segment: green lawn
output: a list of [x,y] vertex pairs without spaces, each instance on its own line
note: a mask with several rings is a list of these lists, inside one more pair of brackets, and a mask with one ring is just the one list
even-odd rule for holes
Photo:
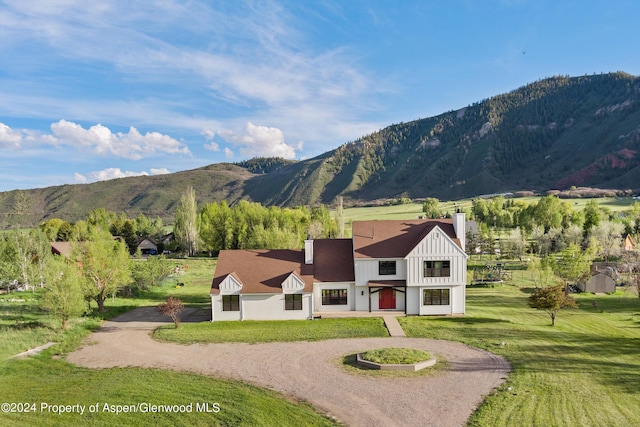
[[[2,402],[27,403],[31,412],[0,413],[0,426],[51,426],[75,426],[79,425],[102,426],[126,425],[131,426],[157,425],[162,426],[328,426],[336,424],[318,413],[308,404],[289,401],[278,393],[241,383],[202,376],[154,369],[122,368],[91,370],[77,367],[61,360],[52,360],[50,355],[43,355],[32,359],[7,362],[1,365],[3,384],[11,387],[3,387]],[[58,414],[43,410],[42,403],[52,405],[79,405],[85,407],[84,414],[74,413]],[[179,405],[171,412],[151,412],[152,407]],[[141,411],[136,413],[115,413],[126,407]],[[90,413],[90,407],[97,404],[96,410]]]
[[470,425],[487,426],[541,425],[566,426],[625,426],[640,425],[640,299],[630,294],[602,295],[578,295],[579,309],[560,311],[554,328],[550,326],[550,318],[546,313],[528,308],[525,301],[529,293],[511,285],[497,288],[467,289],[467,315],[459,318],[398,318],[408,336],[458,341],[505,356],[512,364],[513,370],[506,384],[488,398],[471,419]]
[[[494,288],[467,288],[467,316],[451,318],[417,317],[398,318],[408,336],[458,341],[502,355],[511,362],[513,369],[506,383],[486,399],[469,421],[474,426],[551,425],[556,426],[640,426],[640,299],[630,293],[610,295],[576,295],[581,308],[561,311],[553,328],[548,314],[528,308],[526,302],[530,289],[504,285]],[[197,307],[206,307],[209,302],[208,292],[216,261],[206,259],[171,261],[189,267],[181,274],[168,280],[163,287],[143,294],[138,299],[118,298],[107,300],[108,313],[75,320],[71,329],[63,331],[52,328],[56,321],[37,309],[37,294],[23,293],[0,296],[0,380],[3,385],[3,402],[25,403],[126,405],[141,403],[156,405],[220,404],[219,413],[190,412],[177,415],[164,413],[113,414],[104,412],[60,415],[37,413],[0,413],[0,425],[149,425],[320,425],[332,423],[305,404],[292,403],[278,394],[243,384],[194,375],[138,368],[91,370],[79,368],[64,361],[64,354],[74,349],[87,334],[99,326],[100,320],[137,306],[158,304],[170,293]],[[317,321],[243,322],[221,322],[183,325],[177,330],[168,327],[156,332],[157,337],[185,342],[316,340],[343,337],[388,335],[380,318],[324,319]],[[7,360],[9,356],[51,340],[60,343],[37,356],[23,360]],[[514,272],[515,283],[530,285],[526,271]],[[175,288],[175,282],[185,283],[184,287]]]
[[[1,403],[15,403],[14,409],[23,408],[25,403],[30,412],[0,412],[0,426],[42,425],[69,426],[83,425],[96,426],[130,425],[135,426],[157,425],[162,426],[188,425],[193,426],[319,426],[336,424],[305,403],[292,401],[277,393],[242,383],[195,375],[160,370],[132,368],[91,370],[77,367],[64,361],[64,355],[76,348],[89,332],[98,328],[101,321],[138,306],[156,305],[170,295],[180,298],[189,306],[204,307],[209,303],[209,291],[215,260],[208,259],[170,260],[175,265],[190,265],[181,273],[169,278],[161,288],[153,288],[134,299],[117,297],[106,301],[107,312],[73,320],[72,327],[64,331],[57,329],[57,321],[39,310],[37,302],[40,293],[14,293],[0,296],[0,383],[2,387]],[[144,410],[152,405],[183,405],[180,413],[153,412],[117,413],[105,411],[104,405],[141,405],[139,409]],[[71,413],[60,415],[42,410],[42,404],[59,405],[85,405],[85,414]],[[54,341],[59,343],[37,356],[24,359],[8,359],[13,355],[48,342]],[[97,403],[99,410],[89,414],[89,406]],[[206,412],[208,402],[210,411],[220,408],[219,412]],[[176,282],[185,283],[184,287],[175,287]]]
[[313,341],[338,338],[384,337],[389,335],[382,318],[332,318],[311,321],[307,320],[257,321],[236,321],[212,322],[189,324],[183,323],[178,330],[171,325],[157,329],[152,336],[156,339],[176,342],[182,344],[228,342],[246,342],[250,343],[284,341]]

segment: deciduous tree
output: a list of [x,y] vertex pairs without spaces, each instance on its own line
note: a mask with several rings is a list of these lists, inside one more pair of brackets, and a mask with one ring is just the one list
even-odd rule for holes
[[74,250],[74,259],[78,262],[83,280],[83,289],[86,298],[95,300],[101,313],[105,311],[104,304],[107,297],[116,293],[118,289],[130,283],[132,279],[129,263],[129,253],[125,243],[112,237],[108,232],[95,230],[90,240],[76,244]]
[[45,291],[41,300],[41,306],[44,310],[49,312],[54,316],[59,318],[64,329],[69,319],[73,317],[81,315],[86,310],[85,301],[82,289],[82,278],[78,269],[73,263],[61,256],[55,256],[50,259],[46,270]]
[[528,299],[528,303],[529,307],[545,311],[550,315],[551,321],[551,325],[554,326],[557,314],[562,308],[577,307],[577,302],[571,297],[564,293],[562,285],[538,288],[534,292]]
[[427,218],[431,218],[435,219],[441,217],[442,213],[439,207],[439,203],[440,203],[439,199],[435,198],[425,198],[422,206],[422,210]]
[[180,324],[181,318],[180,316],[183,310],[184,306],[180,299],[174,298],[173,296],[169,296],[165,303],[163,303],[157,306],[157,311],[163,315],[168,316],[172,319],[174,323],[176,328],[178,328]]
[[186,252],[188,256],[194,256],[198,250],[199,237],[198,216],[196,197],[194,188],[189,186],[186,191],[182,196],[176,210],[174,233],[175,237]]

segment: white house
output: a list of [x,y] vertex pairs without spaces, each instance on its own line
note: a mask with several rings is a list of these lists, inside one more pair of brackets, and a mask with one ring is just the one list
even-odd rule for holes
[[323,312],[350,311],[401,311],[409,315],[456,315],[465,313],[465,296],[467,256],[465,252],[465,215],[457,213],[452,219],[425,220],[353,221],[353,239],[326,239],[305,241],[305,250],[227,250],[220,253],[211,291],[213,320],[273,319],[304,319]]

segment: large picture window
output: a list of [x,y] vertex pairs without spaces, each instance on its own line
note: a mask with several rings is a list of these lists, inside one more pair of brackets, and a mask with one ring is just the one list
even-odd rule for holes
[[240,310],[239,299],[239,295],[223,295],[222,298],[223,311],[238,311]]
[[395,275],[396,273],[396,261],[379,261],[379,275]]
[[450,277],[450,261],[424,261],[424,277]]
[[302,294],[285,294],[285,310],[302,310]]
[[423,292],[423,305],[450,305],[450,289],[424,289]]
[[322,292],[322,305],[347,305],[347,289],[323,289]]

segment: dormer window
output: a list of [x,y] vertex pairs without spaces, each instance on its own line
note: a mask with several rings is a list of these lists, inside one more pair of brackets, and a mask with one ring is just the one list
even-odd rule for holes
[[396,275],[396,261],[379,261],[379,275]]

